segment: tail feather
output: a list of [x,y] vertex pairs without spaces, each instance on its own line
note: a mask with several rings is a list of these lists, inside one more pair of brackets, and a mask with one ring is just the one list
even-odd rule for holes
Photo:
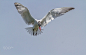
[[29,34],[33,35],[33,28],[31,27],[25,28],[27,31],[28,33],[29,31]]
[[[29,32],[29,34],[33,35],[34,32],[34,36],[36,36],[42,33],[44,33],[38,29],[37,31],[33,31],[33,27],[24,28],[28,31],[26,32]],[[42,28],[42,30],[43,30],[43,29]]]

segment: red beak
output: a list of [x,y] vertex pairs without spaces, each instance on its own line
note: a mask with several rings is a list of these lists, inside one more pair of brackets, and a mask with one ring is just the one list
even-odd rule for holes
[[41,32],[41,27],[39,27],[39,28]]

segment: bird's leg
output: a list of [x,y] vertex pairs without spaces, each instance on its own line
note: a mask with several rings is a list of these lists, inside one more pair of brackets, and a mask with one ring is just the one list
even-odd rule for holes
[[37,30],[36,33],[35,35],[37,35]]
[[37,34],[38,33],[34,34],[37,35]]
[[35,35],[37,36],[37,34],[38,28]]
[[34,34],[34,28],[33,30],[33,36]]

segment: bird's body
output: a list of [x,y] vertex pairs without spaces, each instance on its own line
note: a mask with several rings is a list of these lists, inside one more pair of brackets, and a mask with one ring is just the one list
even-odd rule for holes
[[32,24],[33,26],[34,27],[30,27],[26,28],[29,33],[33,35],[37,35],[42,33],[42,31],[41,27],[44,27],[45,26],[50,22],[59,16],[63,15],[67,12],[75,8],[71,7],[65,7],[52,9],[52,10],[48,12],[48,14],[41,19],[40,20],[34,19],[31,15],[29,11],[26,7],[19,3],[17,3],[15,2],[14,4],[16,8],[23,18],[26,24],[29,24],[27,25]]

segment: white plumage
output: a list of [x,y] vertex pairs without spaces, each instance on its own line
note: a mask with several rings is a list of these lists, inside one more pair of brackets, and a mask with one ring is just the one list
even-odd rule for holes
[[29,24],[27,25],[32,24],[33,26],[34,27],[30,27],[26,28],[27,32],[28,32],[32,35],[38,35],[42,33],[41,27],[44,27],[45,26],[50,22],[59,16],[63,15],[67,12],[75,8],[71,7],[65,7],[52,9],[52,10],[48,12],[48,14],[41,19],[40,20],[34,19],[31,15],[29,11],[26,7],[19,3],[15,2],[14,4],[19,13],[20,13],[26,24]]

